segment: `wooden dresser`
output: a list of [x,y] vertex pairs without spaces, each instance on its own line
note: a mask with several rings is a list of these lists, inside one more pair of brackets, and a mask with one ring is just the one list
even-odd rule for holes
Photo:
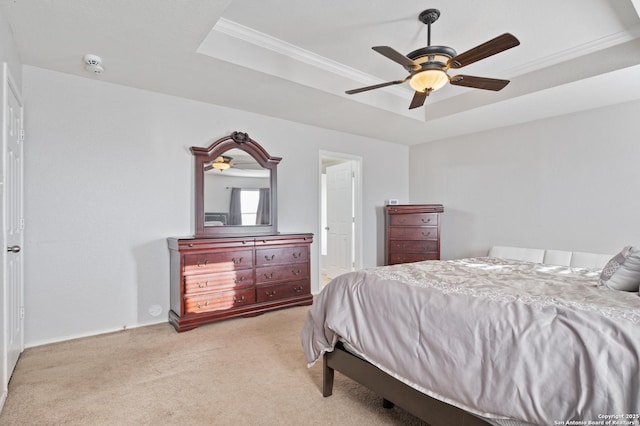
[[441,204],[425,204],[423,205],[391,205],[385,206],[386,239],[386,264],[388,265],[426,260],[440,260],[440,215],[444,210]]
[[283,234],[258,236],[206,238],[189,237],[168,239],[170,254],[170,305],[169,322],[179,331],[185,331],[207,323],[242,316],[251,316],[286,307],[312,304],[310,288],[310,246],[314,235],[306,234]]

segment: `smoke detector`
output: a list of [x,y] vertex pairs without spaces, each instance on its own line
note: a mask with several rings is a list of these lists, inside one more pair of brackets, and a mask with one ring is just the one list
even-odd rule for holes
[[91,73],[98,75],[102,74],[104,72],[104,68],[102,66],[102,58],[96,55],[92,54],[85,54],[83,58],[85,65],[85,70]]

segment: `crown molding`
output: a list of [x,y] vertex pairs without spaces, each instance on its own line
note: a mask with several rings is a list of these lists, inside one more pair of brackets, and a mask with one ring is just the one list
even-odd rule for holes
[[627,31],[618,32],[568,49],[545,56],[505,70],[504,74],[512,78],[521,75],[525,74],[555,65],[559,63],[587,55],[621,44],[634,40],[640,36],[640,24]]
[[[372,85],[386,82],[381,79],[312,52],[292,44],[224,18],[220,18],[212,30],[254,45],[291,58],[304,63],[353,81],[360,82],[364,85]],[[399,96],[404,97],[413,92],[407,89],[391,86],[382,89]]]
[[[376,77],[299,47],[224,18],[220,18],[213,29],[227,35],[291,58],[351,80],[361,82],[365,85],[371,85],[385,82]],[[640,25],[636,25],[628,31],[618,32],[563,51],[551,54],[505,70],[504,75],[511,78],[554,65],[561,62],[589,54],[620,44],[630,41],[640,36]],[[399,87],[388,87],[383,89],[392,92],[399,96],[405,96],[412,91]]]

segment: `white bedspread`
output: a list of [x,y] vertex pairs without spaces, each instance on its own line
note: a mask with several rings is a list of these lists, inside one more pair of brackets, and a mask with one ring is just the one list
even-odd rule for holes
[[429,395],[484,417],[514,419],[540,425],[563,424],[570,420],[599,421],[611,415],[640,414],[640,299],[639,295],[596,287],[598,271],[487,258],[473,258],[450,261],[432,261],[375,268],[342,275],[327,285],[313,303],[302,331],[302,343],[309,366],[318,360],[324,352],[331,351],[340,337],[358,354],[386,372]]

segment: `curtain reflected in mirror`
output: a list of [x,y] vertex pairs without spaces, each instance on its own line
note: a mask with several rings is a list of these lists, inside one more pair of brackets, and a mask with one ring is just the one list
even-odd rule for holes
[[241,200],[242,188],[231,188],[231,192],[229,214],[229,225],[242,225],[242,217]]
[[255,225],[267,224],[271,223],[270,220],[270,192],[269,188],[261,188],[259,191],[259,198],[258,202]]
[[270,223],[270,192],[269,188],[250,189],[244,189],[236,187],[231,188],[228,225],[262,225]]

